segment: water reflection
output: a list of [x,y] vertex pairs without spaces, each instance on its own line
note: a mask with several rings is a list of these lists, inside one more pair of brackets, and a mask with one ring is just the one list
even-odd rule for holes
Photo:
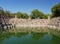
[[37,40],[44,36],[46,33],[32,33],[32,39]]
[[60,44],[60,37],[53,35],[52,40],[53,42],[51,43],[56,44]]
[[[58,34],[56,34],[52,31],[48,30],[47,32],[39,32],[41,33],[33,32],[30,33],[26,32],[21,33],[23,32],[16,32],[12,33],[7,30],[7,31],[0,32],[0,44],[60,44],[60,36],[55,36]],[[55,31],[55,30],[54,29],[54,31]]]

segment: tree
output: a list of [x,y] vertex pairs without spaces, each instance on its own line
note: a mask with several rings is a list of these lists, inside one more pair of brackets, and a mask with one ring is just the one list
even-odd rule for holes
[[15,13],[13,14],[17,16],[17,18],[22,18],[22,13],[20,12]]
[[27,17],[29,17],[27,13],[23,13],[22,16],[22,18],[27,19],[29,18]]
[[50,14],[45,14],[41,17],[44,19],[47,19]]
[[52,17],[56,17],[60,16],[60,3],[59,3],[55,5],[54,5],[51,10],[52,12]]
[[5,18],[9,18],[13,17],[12,13],[9,11],[4,11],[2,7],[0,7],[0,18],[5,19]]
[[34,10],[32,10],[30,17],[33,19],[41,19],[46,18],[46,15],[43,15],[45,14],[40,11],[36,9]]
[[26,19],[28,18],[28,14],[26,13],[16,12],[18,13],[14,13],[15,16],[16,14],[17,18],[21,18]]
[[4,16],[7,18],[11,18],[15,16],[12,15],[14,14],[9,11],[4,11]]
[[1,18],[4,14],[4,11],[2,7],[0,7],[0,16]]

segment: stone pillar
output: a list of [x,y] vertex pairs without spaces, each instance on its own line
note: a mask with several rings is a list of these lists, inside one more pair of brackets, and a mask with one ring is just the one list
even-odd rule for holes
[[50,16],[48,16],[48,20],[50,20]]
[[16,18],[17,18],[16,14],[15,17]]
[[48,21],[50,21],[50,16],[48,16]]
[[48,18],[48,24],[50,24],[50,20],[51,20],[49,15]]
[[31,19],[30,15],[28,19]]

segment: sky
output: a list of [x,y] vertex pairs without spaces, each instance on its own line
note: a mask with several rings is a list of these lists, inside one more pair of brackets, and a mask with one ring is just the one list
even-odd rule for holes
[[60,1],[60,0],[0,0],[0,7],[1,7],[5,10],[6,10],[10,11],[14,13],[17,12],[21,12],[30,14],[32,10],[37,9],[40,11],[41,11],[46,14],[51,14],[51,9],[54,5],[59,3]]

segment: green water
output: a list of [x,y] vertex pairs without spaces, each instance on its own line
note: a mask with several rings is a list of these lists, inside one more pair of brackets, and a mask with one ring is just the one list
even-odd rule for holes
[[18,32],[14,33],[10,33],[7,31],[8,32],[3,31],[5,32],[1,32],[0,35],[0,44],[60,44],[60,37],[53,34],[50,34],[46,32],[44,34],[43,32],[41,33],[31,32],[33,33],[22,33]]

